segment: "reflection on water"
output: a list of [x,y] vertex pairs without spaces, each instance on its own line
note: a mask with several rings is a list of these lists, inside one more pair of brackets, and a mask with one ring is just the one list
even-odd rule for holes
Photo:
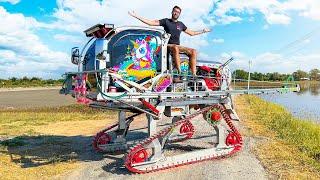
[[273,102],[280,104],[286,107],[294,116],[305,119],[310,119],[320,123],[320,83],[316,83],[304,82],[300,84],[301,88],[301,91],[297,93],[277,94],[267,94],[261,95],[262,98],[267,100]]
[[305,82],[307,83],[302,83],[300,84],[301,88],[301,90],[298,94],[297,92],[298,95],[303,95],[307,93],[311,93],[311,95],[315,96],[319,96],[320,90],[320,83],[315,83]]

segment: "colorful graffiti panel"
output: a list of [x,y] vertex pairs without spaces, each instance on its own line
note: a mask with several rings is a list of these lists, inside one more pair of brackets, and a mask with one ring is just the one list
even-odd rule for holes
[[160,51],[161,47],[157,41],[156,37],[148,36],[142,36],[138,37],[134,36],[135,38],[129,38],[129,42],[126,47],[125,52],[124,60],[117,65],[112,68],[119,74],[124,78],[128,80],[135,81],[143,79],[147,77],[152,77],[156,75],[157,69],[157,64],[155,58]]

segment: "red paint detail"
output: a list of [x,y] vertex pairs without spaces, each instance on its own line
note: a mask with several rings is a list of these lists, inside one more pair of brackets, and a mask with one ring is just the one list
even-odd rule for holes
[[[217,70],[216,69],[217,73],[216,71],[216,76],[211,78],[211,77],[204,78],[206,84],[209,89],[214,90],[218,90],[221,85],[221,75],[219,71]],[[212,70],[210,67],[206,66],[201,66],[200,69],[207,72],[208,74],[209,75]]]
[[148,41],[152,40],[151,39],[150,35],[149,37],[148,35],[145,40]]
[[188,122],[183,124],[182,125],[180,128],[180,133],[183,134],[187,134],[187,137],[185,138],[189,138],[188,139],[192,137],[194,133],[194,128],[192,124],[190,123],[192,122]]
[[161,46],[158,46],[155,52],[156,54],[160,52]]
[[211,113],[211,120],[214,121],[219,121],[221,118],[221,114],[219,113],[221,112],[215,111]]
[[208,72],[208,74],[211,70],[211,68],[207,66],[200,66],[200,69]]
[[102,28],[98,30],[94,32],[93,31],[93,36],[97,38],[103,38],[108,32],[112,30],[112,28]]
[[218,90],[220,86],[220,84],[218,80],[216,79],[208,78],[204,78],[204,80],[208,88],[212,90]]
[[159,114],[159,110],[156,109],[153,105],[141,98],[139,99],[143,104],[143,105],[151,110],[156,114],[158,115]]

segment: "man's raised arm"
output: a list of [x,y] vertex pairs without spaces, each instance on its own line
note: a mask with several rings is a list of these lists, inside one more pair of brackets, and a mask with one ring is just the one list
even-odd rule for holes
[[194,31],[187,29],[184,31],[185,33],[191,36],[199,35],[205,33],[212,31],[211,30],[207,28],[203,28],[205,29],[198,31]]
[[146,19],[137,15],[134,11],[129,11],[128,14],[133,17],[150,26],[159,26],[160,24],[159,20],[152,20]]

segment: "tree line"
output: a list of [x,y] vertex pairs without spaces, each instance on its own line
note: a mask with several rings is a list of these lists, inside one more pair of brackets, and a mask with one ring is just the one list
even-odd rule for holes
[[62,79],[55,80],[53,79],[44,79],[36,77],[29,78],[25,76],[26,77],[20,78],[14,77],[7,79],[0,79],[0,88],[4,88],[21,87],[36,87],[53,86],[61,86],[64,80]]
[[[307,72],[300,70],[298,70],[291,74],[283,74],[276,72],[270,73],[266,73],[254,72],[250,73],[250,79],[254,80],[263,81],[285,81],[291,76],[293,76],[294,80],[298,81],[301,80],[308,80],[306,79],[320,81],[320,70],[318,69],[312,69],[311,71]],[[248,79],[249,74],[247,71],[241,70],[238,69],[238,70],[233,71],[232,76],[233,78],[240,79]]]
[[[254,72],[250,74],[250,78],[253,80],[264,81],[285,81],[291,76],[297,81],[306,79],[320,81],[320,70],[318,69],[312,69],[311,71],[307,72],[300,70],[298,70],[291,74],[283,74],[276,72],[270,73],[266,73]],[[0,79],[0,88],[22,87],[26,87],[47,86],[61,86],[64,80],[62,79],[56,79],[58,80],[50,79],[44,79],[36,77],[29,78],[25,76],[26,77],[20,78],[14,77],[7,79]],[[238,69],[238,70],[233,71],[232,76],[233,78],[240,79],[248,79],[248,77],[249,73],[247,71]]]

